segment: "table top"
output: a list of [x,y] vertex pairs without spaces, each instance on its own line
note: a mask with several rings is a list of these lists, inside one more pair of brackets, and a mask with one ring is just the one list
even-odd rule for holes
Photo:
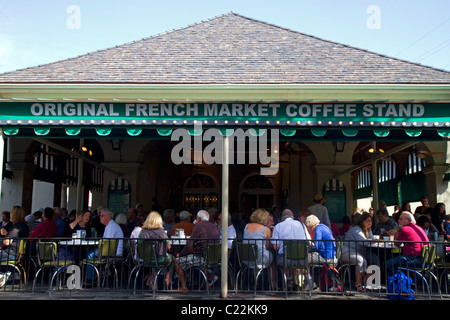
[[99,241],[100,240],[85,239],[77,238],[73,238],[69,240],[60,240],[59,243],[61,245],[98,245]]
[[365,246],[375,248],[383,248],[388,249],[399,248],[399,247],[394,245],[394,242],[390,241],[383,241],[381,240],[377,241],[372,241],[374,240],[367,242],[366,241]]

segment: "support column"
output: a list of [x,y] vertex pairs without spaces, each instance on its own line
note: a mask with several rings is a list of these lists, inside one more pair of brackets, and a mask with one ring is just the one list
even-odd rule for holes
[[[77,196],[76,209],[77,213],[80,213],[83,209],[83,194],[84,196],[83,187],[83,179],[84,171],[83,173],[84,165],[84,156],[83,152],[81,152],[81,156],[78,160],[78,171],[77,192]],[[79,151],[83,147],[84,143],[84,139],[80,139]]]
[[224,135],[223,140],[223,148],[222,153],[223,158],[222,167],[222,206],[221,210],[222,216],[222,227],[221,258],[221,298],[227,298],[228,294],[228,233],[229,197],[229,137],[226,135]]

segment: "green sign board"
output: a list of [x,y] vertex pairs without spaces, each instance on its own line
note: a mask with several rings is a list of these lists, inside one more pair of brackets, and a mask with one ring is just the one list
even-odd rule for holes
[[104,121],[114,121],[118,124],[122,121],[139,121],[143,123],[154,121],[169,121],[175,124],[183,124],[183,121],[194,120],[208,121],[210,125],[215,121],[256,121],[262,124],[268,121],[278,121],[282,124],[293,124],[298,121],[325,122],[333,121],[352,122],[395,122],[399,125],[403,122],[430,122],[430,125],[441,125],[450,120],[450,104],[440,103],[381,103],[377,102],[369,103],[312,103],[308,102],[284,103],[231,102],[225,103],[216,102],[208,103],[146,103],[72,102],[0,102],[0,118],[1,124],[37,124],[33,121],[39,121],[56,125],[61,124],[68,124],[64,121],[82,121],[87,125]]

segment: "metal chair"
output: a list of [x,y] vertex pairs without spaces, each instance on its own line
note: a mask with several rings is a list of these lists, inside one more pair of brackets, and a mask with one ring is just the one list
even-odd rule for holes
[[32,291],[34,294],[35,290],[36,282],[41,271],[47,268],[54,269],[49,285],[49,294],[50,296],[53,288],[53,281],[61,272],[66,270],[67,267],[75,263],[73,260],[57,259],[57,253],[58,247],[56,242],[52,241],[43,240],[39,240],[36,245],[37,253],[37,259],[39,267],[35,275],[33,282],[33,287]]
[[[352,277],[351,274],[351,270],[352,266],[356,266],[356,263],[352,263],[347,261],[342,260],[342,253],[344,246],[346,242],[343,240],[337,240],[337,251],[336,256],[338,260],[337,267],[337,269],[340,275],[344,286],[345,286],[346,280],[346,275],[348,275],[349,289],[351,290],[352,287],[351,282]],[[348,241],[346,245],[349,245]]]
[[209,296],[209,286],[208,279],[206,275],[208,269],[220,268],[221,262],[221,243],[206,243],[204,249],[203,258],[204,264],[199,266],[195,266],[194,269],[198,270],[206,283],[206,287]]
[[[258,248],[255,242],[252,243],[248,242],[249,243],[236,242],[237,255],[240,268],[236,276],[235,284],[235,288],[236,294],[238,290],[239,278],[241,273],[250,268],[256,276],[254,276],[254,292],[256,296],[256,291],[259,277],[264,270],[269,268],[257,263],[258,255]],[[270,276],[271,278],[271,274],[269,272]]]
[[[15,254],[15,259],[6,260],[0,262],[1,265],[4,266],[10,267],[14,269],[18,272],[20,281],[19,286],[20,289],[24,283],[24,287],[26,287],[26,273],[25,269],[22,264],[23,257],[25,256],[26,249],[28,241],[23,239],[19,240],[19,244],[16,255]],[[23,283],[22,282],[22,277],[23,279]]]
[[100,273],[98,268],[104,266],[105,268],[105,279],[106,277],[106,271],[110,266],[114,271],[115,286],[118,288],[118,274],[117,269],[115,265],[117,257],[116,254],[119,241],[118,239],[100,239],[98,245],[98,256],[93,258],[87,258],[81,261],[83,266],[91,266],[95,270],[97,278],[98,283],[98,287],[100,287]]
[[156,269],[157,271],[153,288],[153,297],[156,293],[157,283],[157,279],[161,272],[163,270],[171,265],[172,260],[164,256],[159,256],[158,254],[157,245],[155,241],[147,240],[137,240],[137,243],[131,241],[131,246],[133,254],[132,255],[134,258],[134,253],[136,248],[136,257],[134,260],[135,266],[130,273],[128,283],[130,283],[132,278],[133,273],[135,273],[134,282],[134,288],[133,293],[136,294],[136,290],[137,280],[139,276],[141,269],[147,267],[151,269]]
[[410,272],[420,277],[424,282],[428,295],[429,299],[431,299],[431,294],[428,282],[425,276],[429,275],[435,280],[438,288],[439,295],[441,295],[440,287],[439,286],[439,282],[436,276],[433,272],[434,267],[435,269],[436,251],[436,245],[424,245],[422,248],[422,265],[417,268],[413,266],[403,267],[398,268],[403,271],[406,271],[408,276]]
[[308,278],[309,294],[311,297],[313,284],[309,277],[310,277],[309,263],[308,260],[309,248],[308,241],[298,240],[293,240],[289,241],[283,241],[283,253],[284,257],[283,274],[283,280],[286,297],[288,296],[288,280],[287,271],[292,270],[300,269],[306,271],[306,277]]
[[440,243],[442,244],[436,244],[437,248],[436,258],[435,263],[436,264],[437,276],[439,276],[439,283],[440,287],[442,287],[442,283],[445,278],[444,284],[445,292],[445,294],[448,294],[448,290],[449,284],[448,276],[450,273],[450,261],[447,261],[446,254],[447,250],[450,250],[450,245]]

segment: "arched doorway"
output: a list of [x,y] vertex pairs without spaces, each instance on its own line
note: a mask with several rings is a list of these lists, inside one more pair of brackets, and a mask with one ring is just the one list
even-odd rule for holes
[[275,189],[273,184],[271,180],[266,176],[261,175],[257,174],[252,174],[242,180],[240,191],[240,210],[244,213],[245,219],[249,216],[254,209],[259,208],[263,208],[270,209],[274,203]]
[[219,183],[211,176],[207,174],[199,174],[197,173],[187,179],[183,190],[183,195],[184,207],[189,211],[194,214],[201,209],[207,209],[213,207],[219,208],[220,204],[219,197]]

